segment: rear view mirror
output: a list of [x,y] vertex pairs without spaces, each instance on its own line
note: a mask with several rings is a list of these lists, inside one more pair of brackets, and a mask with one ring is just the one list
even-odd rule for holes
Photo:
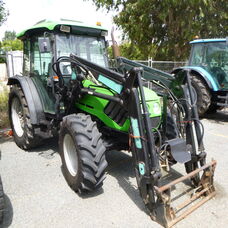
[[47,53],[51,52],[51,48],[50,41],[48,37],[39,37],[38,40],[39,49],[40,53]]

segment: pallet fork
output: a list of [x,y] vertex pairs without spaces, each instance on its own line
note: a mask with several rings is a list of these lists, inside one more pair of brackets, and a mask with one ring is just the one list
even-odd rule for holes
[[[211,162],[195,170],[188,174],[160,187],[155,186],[155,191],[160,205],[163,205],[162,214],[158,217],[155,218],[151,213],[151,219],[155,220],[165,227],[170,228],[178,222],[183,219],[206,202],[215,196],[216,194],[213,182],[214,171],[216,166],[216,161],[212,160]],[[182,203],[173,208],[171,205],[172,200],[171,195],[172,188],[177,184],[186,180],[201,172],[203,170],[203,174],[197,187],[195,187],[193,193],[188,200],[186,200]],[[185,211],[181,213],[182,209]]]

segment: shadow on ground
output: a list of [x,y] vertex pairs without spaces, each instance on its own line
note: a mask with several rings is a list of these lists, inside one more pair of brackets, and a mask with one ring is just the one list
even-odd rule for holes
[[0,224],[0,227],[5,228],[11,227],[10,226],[13,220],[13,208],[10,200],[8,196],[5,193],[4,198],[5,207],[4,209],[3,222],[4,223]]
[[57,152],[58,154],[59,149],[58,148],[58,138],[56,137],[48,139],[47,139],[43,141],[43,144],[33,149],[27,151],[30,153],[37,153],[41,156],[47,159],[52,159]]
[[[43,140],[43,141],[41,145],[36,147],[36,148],[28,150],[27,152],[32,153],[37,153],[42,156],[46,158],[51,158],[56,152],[57,154],[59,150],[58,147],[58,137],[54,137],[49,139]],[[10,142],[14,142],[14,141],[13,137],[9,137],[2,134],[0,134],[0,145],[4,143]]]
[[224,123],[228,123],[228,110],[222,110],[220,111],[215,112],[217,113],[206,114],[204,118],[205,118],[214,123],[222,124]]
[[7,142],[12,142],[13,141],[13,137],[7,137],[2,134],[0,134],[0,145]]
[[[146,212],[146,210],[138,189],[137,182],[132,180],[135,176],[133,165],[133,157],[132,159],[130,152],[129,154],[121,152],[115,151],[110,151],[112,152],[108,152],[106,157],[109,164],[108,168],[107,169],[108,175],[110,175],[117,179],[119,185],[126,193],[129,197],[136,205],[139,209],[145,212]],[[166,173],[162,179],[161,184],[162,185],[164,185],[178,178],[183,176],[182,174],[175,170],[171,168],[170,172],[167,175]],[[189,180],[185,180],[184,183],[185,185],[190,186],[191,184]],[[176,189],[174,187],[174,189],[172,191]]]
[[132,178],[135,178],[134,168],[133,167],[133,160],[130,152],[129,154],[118,151],[108,151],[106,157],[108,162],[107,173],[112,176],[118,181],[119,187],[123,189],[128,196],[135,204],[139,209],[145,212],[146,212],[144,204],[140,196],[140,194],[137,186],[136,182],[132,183]]
[[[131,153],[122,152],[118,151],[110,151],[106,153],[107,162],[108,160],[107,174],[113,176],[117,180],[119,185],[140,210],[146,212],[146,210],[138,189],[137,182],[134,180],[135,176],[133,164],[133,160],[131,154]],[[46,159],[52,159],[57,152],[58,154],[58,138],[54,138],[46,140],[44,144],[34,149],[28,151],[28,152],[37,153]],[[170,173],[164,177],[162,181],[162,186],[182,176],[182,174],[171,168]],[[97,191],[86,195],[81,195],[79,196],[85,199],[88,198],[95,197],[103,193],[103,189],[102,188]],[[190,185],[187,180],[185,184]],[[8,140],[12,141],[12,138]]]

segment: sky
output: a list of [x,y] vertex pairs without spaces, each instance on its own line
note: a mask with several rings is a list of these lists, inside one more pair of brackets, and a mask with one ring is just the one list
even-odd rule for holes
[[[0,40],[4,37],[4,33],[6,30],[19,32],[33,25],[37,22],[44,19],[57,19],[61,18],[81,21],[93,25],[95,25],[97,21],[101,22],[102,26],[109,30],[109,34],[108,39],[110,39],[110,32],[113,25],[112,16],[115,14],[111,12],[108,13],[104,10],[97,10],[96,7],[91,0],[3,0],[5,3],[5,8],[9,11],[9,15],[7,20],[0,28]],[[120,33],[117,31],[115,35],[117,40],[119,40]]]

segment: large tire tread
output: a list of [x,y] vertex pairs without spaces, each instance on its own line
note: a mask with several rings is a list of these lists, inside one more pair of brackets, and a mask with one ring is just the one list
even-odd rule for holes
[[[35,134],[33,125],[31,124],[30,115],[27,102],[24,95],[22,88],[18,85],[17,84],[12,86],[9,96],[9,114],[11,127],[13,131],[14,139],[16,143],[21,149],[28,150],[36,147],[42,143],[42,138],[36,135]],[[11,107],[12,101],[16,96],[19,100],[22,106],[24,122],[25,123],[24,130],[24,134],[20,137],[17,136],[14,130],[14,128],[11,116]]]
[[203,117],[204,115],[208,110],[211,104],[211,95],[209,89],[205,83],[196,75],[192,74],[194,75],[191,75],[192,85],[194,88],[197,94],[197,105],[198,113],[200,117]]
[[[63,169],[64,176],[69,186],[75,191],[80,193],[84,193],[93,191],[101,187],[103,183],[105,176],[105,170],[107,166],[107,162],[105,158],[105,153],[106,149],[103,144],[103,141],[97,127],[96,123],[92,121],[90,116],[80,113],[74,114],[64,117],[61,125],[59,142],[60,146],[60,154],[62,159]],[[63,143],[64,135],[69,132],[74,138],[75,143],[78,154],[79,164],[79,168],[78,173],[76,177],[72,177],[67,168],[65,161],[63,149]]]

